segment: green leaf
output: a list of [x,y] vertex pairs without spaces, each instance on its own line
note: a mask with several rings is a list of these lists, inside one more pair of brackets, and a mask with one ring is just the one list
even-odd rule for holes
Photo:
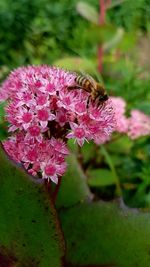
[[9,160],[1,149],[0,152],[0,259],[2,266],[4,261],[6,266],[29,267],[29,266],[48,267],[52,266],[59,267],[61,266],[61,259],[64,254],[64,247],[62,235],[58,225],[57,215],[49,195],[45,189],[44,184],[34,180],[20,167],[15,165]]
[[129,209],[123,205],[121,209],[116,203],[97,202],[99,203],[83,203],[60,213],[61,217],[62,226],[68,250],[67,251],[67,262],[72,266],[97,266],[128,267],[146,267],[150,266],[150,255],[149,251],[150,243],[149,239],[150,233],[150,213],[144,213],[134,210]]
[[89,161],[95,156],[96,158],[95,148],[94,144],[91,142],[87,143],[87,141],[81,149],[82,155],[83,155],[83,159],[84,163],[88,163],[88,161]]
[[111,9],[117,6],[122,4],[126,1],[128,0],[113,0],[115,1],[111,1],[108,6],[107,9]]
[[2,123],[0,123],[0,141],[1,141],[7,138],[8,136],[8,123],[6,122]]
[[96,70],[95,64],[91,61],[87,59],[83,59],[79,57],[65,57],[67,58],[63,58],[55,61],[54,64],[55,65],[62,68],[66,68],[67,70],[80,72],[84,71],[88,73],[95,73],[95,68]]
[[4,103],[0,103],[0,140],[2,140],[6,139],[6,138],[8,135],[8,122],[5,121],[5,112],[4,108],[6,104],[5,101]]
[[88,42],[92,45],[96,43],[97,44],[103,44],[107,42],[110,42],[114,37],[116,35],[117,29],[115,26],[109,24],[105,25],[96,25],[92,24],[87,30],[85,30],[84,34],[87,41]]
[[116,170],[110,155],[109,154],[103,145],[101,145],[100,152],[104,155],[106,163],[107,163],[110,169],[116,185],[116,194],[117,196],[121,196],[122,194],[122,192],[120,184],[119,178],[117,174]]
[[116,47],[122,40],[124,36],[124,29],[122,28],[118,28],[115,34],[112,38],[112,39],[109,40],[105,43],[104,43],[103,47],[105,52],[106,52]]
[[150,115],[150,101],[141,101],[143,102],[139,101],[141,102],[137,101],[139,102],[135,105],[135,108],[139,109],[143,112],[148,115]]
[[111,171],[110,171],[106,169],[93,169],[88,171],[88,182],[89,186],[94,187],[104,186],[111,185],[116,183]]
[[119,154],[111,154],[111,159],[113,163],[114,166],[117,166],[122,164],[122,159]]
[[91,5],[85,2],[81,1],[77,3],[77,7],[76,7],[79,14],[83,17],[89,21],[93,23],[98,24],[99,14],[95,8]]
[[0,122],[1,124],[4,120],[5,113],[4,108],[6,104],[7,103],[0,103]]
[[119,44],[119,48],[122,52],[126,52],[131,49],[133,49],[136,44],[137,40],[137,36],[139,35],[135,34],[135,32],[128,32],[127,34],[127,31],[124,35],[124,38],[121,39]]
[[108,149],[109,151],[114,153],[117,154],[128,154],[130,151],[133,144],[133,142],[130,138],[126,136],[121,136],[123,137],[119,137],[117,140],[113,141],[111,142],[113,143],[108,144]]
[[87,185],[86,177],[83,172],[80,165],[75,156],[73,154],[68,157],[68,168],[67,173],[63,176],[61,185],[57,198],[56,204],[58,208],[63,207],[68,207],[92,198],[92,196],[89,189]]

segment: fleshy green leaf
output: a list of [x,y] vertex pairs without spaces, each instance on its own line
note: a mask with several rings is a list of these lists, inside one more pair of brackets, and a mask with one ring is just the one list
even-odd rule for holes
[[68,207],[84,201],[90,198],[90,200],[92,196],[87,185],[86,177],[81,169],[81,167],[75,156],[73,154],[68,157],[68,168],[67,172],[62,179],[62,183],[58,194],[57,201],[56,203],[58,208],[63,207]]
[[150,266],[150,254],[149,252],[150,242],[149,238],[150,234],[150,213],[143,213],[136,210],[131,210],[125,207],[120,208],[116,203],[111,203],[100,202],[96,203],[83,203],[67,210],[61,212],[61,221],[68,250],[67,253],[67,261],[73,266],[100,266],[123,267],[146,267]]
[[56,212],[50,198],[43,184],[38,183],[31,179],[20,167],[15,165],[9,160],[8,160],[1,148],[0,153],[0,264],[2,267],[5,262],[5,266],[30,267],[28,266],[48,267],[52,266],[59,267],[61,266],[61,259],[64,253],[64,248],[62,236],[59,226]]
[[116,183],[113,174],[112,176],[112,172],[106,169],[93,169],[88,171],[88,182],[89,186],[95,187],[111,185]]
[[97,11],[93,6],[88,3],[81,1],[77,3],[77,10],[80,15],[89,21],[93,23],[98,24],[99,15]]

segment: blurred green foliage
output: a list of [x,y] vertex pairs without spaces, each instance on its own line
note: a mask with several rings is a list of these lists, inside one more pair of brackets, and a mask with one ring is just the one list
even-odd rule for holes
[[[69,1],[55,0],[47,1],[49,0],[35,0],[31,1],[27,0],[16,0],[15,2],[11,0],[4,1],[0,0],[0,23],[1,27],[0,32],[0,65],[9,65],[10,68],[25,64],[38,64],[45,63],[50,64],[58,58],[67,55],[80,55],[89,57],[94,55],[95,49],[84,35],[86,28],[89,28],[89,22],[83,19],[78,13],[76,8],[78,1],[76,0]],[[107,13],[109,22],[120,27],[122,26],[129,31],[135,31],[139,26],[142,31],[142,29],[147,30],[146,25],[149,25],[150,9],[149,0],[143,0],[131,1],[127,0],[125,1],[121,1],[121,4],[114,5],[116,1],[112,1],[112,8],[109,8]],[[98,1],[87,0],[84,2],[92,4],[98,12]]]
[[0,0],[0,23],[1,27],[0,32],[0,45],[1,65],[9,65],[11,68],[23,64],[35,64],[50,63],[54,60],[62,55],[74,53],[84,47],[85,43],[82,37],[82,31],[87,26],[87,22],[82,19],[78,14],[76,10],[76,0],[70,1],[61,1],[35,0],[31,1],[27,0],[19,0],[15,1],[8,0],[4,1]]
[[[97,24],[97,18],[99,11],[99,4],[97,0],[85,0],[83,3],[76,0],[50,0],[18,0],[14,1],[10,0],[0,1],[0,80],[3,80],[8,72],[17,66],[31,64],[54,64],[71,70],[84,71],[92,74],[95,78],[103,81],[110,95],[121,96],[126,99],[128,104],[127,109],[137,108],[150,115],[150,80],[149,76],[150,66],[150,62],[148,54],[150,47],[149,41],[150,35],[150,4],[149,0],[112,0],[110,5],[107,10],[106,25],[99,27]],[[134,142],[130,140],[126,137],[122,136],[118,140],[106,145],[102,148],[98,148],[92,144],[85,144],[81,150],[82,158],[82,166],[88,179],[88,184],[97,198],[110,199],[116,197],[116,188],[122,192],[125,201],[129,206],[144,207],[150,207],[150,170],[149,166],[150,158],[150,146],[148,137],[142,138]],[[101,76],[97,71],[97,48],[98,44],[103,45],[104,52],[103,61],[103,71]],[[0,122],[0,138],[3,139],[6,135],[5,126],[1,119]],[[0,109],[0,116],[3,117],[1,106]],[[98,176],[103,178],[98,180]]]
[[116,6],[108,12],[108,18],[109,18],[111,22],[115,23],[118,26],[122,26],[129,31],[134,30],[136,30],[138,27],[139,29],[147,31],[147,27],[149,22],[150,14],[150,5],[149,0],[139,0],[135,1],[127,0],[123,0],[125,1],[120,1],[121,4]]

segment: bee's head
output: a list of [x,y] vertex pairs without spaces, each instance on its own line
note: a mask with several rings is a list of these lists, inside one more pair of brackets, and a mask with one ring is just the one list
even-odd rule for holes
[[104,87],[102,84],[98,83],[97,86],[97,90],[98,88],[97,93],[97,97],[100,102],[102,102],[108,100],[108,96]]
[[104,95],[100,95],[99,97],[99,101],[104,101],[108,100],[108,95],[105,93]]

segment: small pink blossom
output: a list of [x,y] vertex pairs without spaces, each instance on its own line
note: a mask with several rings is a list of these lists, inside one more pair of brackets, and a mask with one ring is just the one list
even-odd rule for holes
[[39,120],[40,124],[42,127],[43,128],[45,128],[47,126],[48,122],[53,120],[55,119],[55,115],[51,113],[50,112],[48,108],[42,108],[38,110],[37,111],[37,119]]
[[29,129],[29,133],[32,137],[36,137],[39,136],[41,131],[40,132],[40,127],[36,126],[33,126],[29,127],[28,131]]
[[43,94],[41,93],[37,95],[37,99],[36,100],[38,107],[42,106],[42,107],[47,105],[49,97],[48,94]]
[[52,137],[50,141],[50,143],[54,150],[58,152],[59,153],[66,155],[70,154],[69,153],[69,151],[66,146],[66,145],[62,140],[56,139]]
[[22,115],[22,119],[23,123],[29,123],[32,119],[32,113],[28,112],[26,112]]
[[75,139],[80,146],[82,146],[83,145],[85,140],[86,140],[86,133],[84,127],[85,126],[78,126],[78,124],[74,123],[70,123],[71,128],[72,130],[67,136],[67,138],[75,138]]
[[30,125],[32,121],[34,115],[33,112],[27,110],[29,109],[22,107],[21,107],[19,109],[19,113],[21,114],[16,115],[16,126],[18,126],[23,129],[27,130],[27,129]]
[[146,115],[142,112],[138,110],[132,110],[131,113],[131,117],[129,119],[129,125],[128,136],[132,138],[133,139],[135,139],[141,136],[150,135],[150,116]]
[[46,165],[43,171],[43,176],[46,178],[50,179],[55,183],[57,184],[58,182],[58,176],[56,166],[55,164],[50,163]]
[[49,83],[46,85],[46,91],[51,95],[56,95],[56,90],[53,84]]
[[60,176],[64,174],[67,167],[65,159],[69,152],[67,146],[67,139],[74,138],[77,143],[81,146],[87,141],[92,140],[98,144],[106,142],[110,137],[115,128],[115,115],[113,109],[111,100],[106,101],[104,105],[99,106],[95,103],[89,102],[89,93],[81,89],[76,89],[70,90],[69,88],[75,85],[75,78],[77,74],[57,68],[43,65],[44,66],[31,66],[19,68],[12,72],[2,85],[0,92],[0,101],[7,101],[6,108],[6,118],[9,123],[9,130],[10,136],[3,144],[5,149],[12,159],[23,164],[30,174],[35,175],[44,179],[49,179],[57,183]]
[[59,124],[62,128],[68,121],[68,115],[65,109],[64,108],[60,108],[56,113],[56,120]]
[[77,103],[76,103],[74,107],[74,111],[79,115],[82,115],[87,113],[87,103],[85,102],[79,102]]

